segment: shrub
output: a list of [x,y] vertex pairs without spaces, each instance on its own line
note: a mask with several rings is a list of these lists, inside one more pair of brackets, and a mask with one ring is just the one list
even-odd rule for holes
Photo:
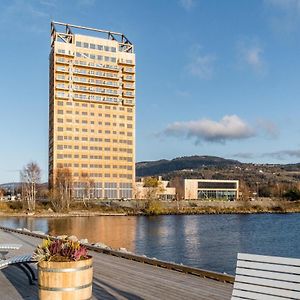
[[287,200],[293,201],[300,200],[300,191],[297,189],[291,189],[289,190],[283,194],[283,197],[289,199]]
[[150,200],[146,203],[144,212],[149,215],[157,215],[162,213],[163,211],[162,205],[160,201],[156,200]]

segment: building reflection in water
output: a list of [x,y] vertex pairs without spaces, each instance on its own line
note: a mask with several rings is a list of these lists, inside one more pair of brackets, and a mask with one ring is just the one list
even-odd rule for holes
[[113,248],[125,248],[130,251],[135,252],[136,224],[136,217],[122,216],[99,216],[97,217],[73,217],[53,219],[48,218],[49,234],[52,235],[74,235],[81,239],[87,238],[90,243],[101,242]]

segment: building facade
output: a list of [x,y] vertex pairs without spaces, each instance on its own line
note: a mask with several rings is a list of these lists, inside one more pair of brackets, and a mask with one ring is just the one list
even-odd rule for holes
[[210,199],[237,200],[239,195],[239,180],[223,180],[201,179],[184,179],[184,199],[196,199],[203,200]]
[[49,94],[49,186],[55,186],[58,170],[68,169],[72,177],[72,195],[77,198],[88,197],[113,199],[120,198],[132,198],[132,191],[135,180],[135,57],[133,45],[123,34],[56,22],[51,22],[51,38]]
[[135,183],[135,191],[134,195],[135,199],[147,199],[156,198],[162,200],[168,201],[171,200],[175,200],[176,196],[176,188],[174,187],[170,187],[169,182],[170,181],[163,180],[161,176],[159,176],[157,180],[157,187],[149,187],[145,186],[145,179],[141,177],[141,181],[139,181]]

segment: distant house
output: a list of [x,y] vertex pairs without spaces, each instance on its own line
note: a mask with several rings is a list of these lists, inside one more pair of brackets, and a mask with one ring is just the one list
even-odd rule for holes
[[234,200],[238,199],[239,191],[239,180],[224,180],[202,179],[183,179],[177,182],[175,186],[177,191],[178,199],[186,199],[184,200],[195,199],[201,200],[212,199]]
[[141,181],[135,183],[135,198],[138,199],[143,199],[156,198],[162,200],[174,200],[176,196],[176,188],[174,187],[170,187],[169,185],[169,181],[164,180],[163,181],[161,176],[160,176],[153,182],[157,182],[155,186],[147,186],[147,178],[142,178]]

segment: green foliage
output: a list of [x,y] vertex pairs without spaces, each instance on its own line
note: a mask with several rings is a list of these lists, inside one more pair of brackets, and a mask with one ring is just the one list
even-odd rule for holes
[[298,189],[294,188],[292,189],[291,189],[284,193],[283,197],[291,201],[293,201],[300,200],[300,191]]
[[146,215],[158,215],[162,213],[163,212],[163,208],[161,202],[158,200],[150,200],[146,203],[144,211]]
[[87,249],[77,241],[72,241],[67,239],[61,240],[55,240],[51,241],[50,239],[44,239],[41,245],[38,245],[34,253],[33,258],[40,262],[41,261],[49,261],[66,262],[82,260],[88,258]]
[[159,180],[157,178],[153,177],[146,177],[144,180],[144,187],[149,187],[154,188],[158,187],[159,183]]

